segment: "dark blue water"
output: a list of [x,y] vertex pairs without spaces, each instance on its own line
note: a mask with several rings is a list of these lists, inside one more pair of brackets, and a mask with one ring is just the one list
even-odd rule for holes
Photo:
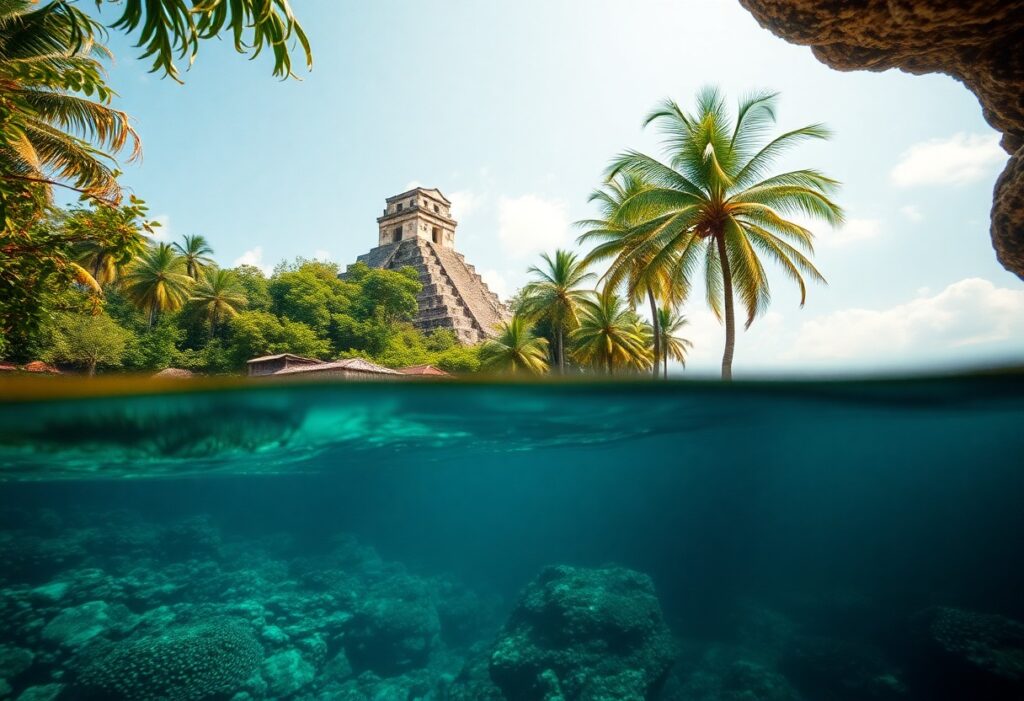
[[647,699],[749,701],[1024,699],[1024,376],[1010,375],[895,382],[535,386],[450,384],[296,386],[0,404],[0,698],[110,699]]

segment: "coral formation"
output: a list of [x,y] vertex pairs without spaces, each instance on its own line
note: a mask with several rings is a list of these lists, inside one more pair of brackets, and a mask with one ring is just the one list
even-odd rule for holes
[[490,676],[508,698],[521,699],[638,699],[651,698],[663,683],[675,659],[674,641],[666,625],[650,578],[634,571],[620,568],[588,569],[557,566],[547,568],[525,589],[494,644],[490,659]]
[[[687,636],[690,617],[680,619],[681,638],[671,632],[649,576],[620,567],[548,567],[524,586],[504,616],[498,595],[477,591],[451,576],[419,573],[384,558],[346,532],[299,543],[299,533],[232,534],[208,516],[148,521],[131,512],[74,513],[24,510],[0,515],[0,701],[527,701],[959,701],[966,698],[1006,701],[1024,698],[1024,625],[1005,617],[937,607],[911,619],[857,591],[787,592],[785,605],[740,599],[714,640]],[[910,642],[889,633],[900,626]]]
[[916,671],[920,683],[951,690],[964,696],[974,695],[995,701],[1024,698],[1024,624],[999,615],[981,613],[950,607],[935,607],[921,613],[916,619],[919,626],[915,647],[923,653]]
[[763,26],[790,42],[811,46],[817,59],[838,70],[899,68],[914,74],[941,72],[960,80],[979,98],[987,122],[1003,133],[1002,146],[1012,156],[996,185],[991,220],[992,241],[1001,264],[1024,279],[1024,164],[1024,105],[1020,97],[1024,90],[1024,15],[1018,2],[972,2],[954,3],[944,0],[901,0],[824,3],[813,0],[739,0]]
[[87,651],[76,680],[86,697],[114,701],[147,701],[153,699],[165,699],[169,701],[204,701],[238,690],[260,662],[262,650],[247,625],[239,621],[220,622],[176,627],[154,634],[98,646],[96,650]]

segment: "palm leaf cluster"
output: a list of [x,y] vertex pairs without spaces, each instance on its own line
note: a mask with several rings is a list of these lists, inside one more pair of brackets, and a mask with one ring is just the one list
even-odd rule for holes
[[102,28],[75,6],[61,1],[41,5],[23,0],[0,0],[0,99],[6,108],[0,137],[0,174],[9,193],[30,183],[42,184],[46,193],[52,185],[69,186],[89,196],[115,203],[120,199],[116,168],[110,155],[129,149],[129,161],[139,156],[141,144],[126,114],[109,106],[112,93],[103,81],[102,61],[111,55],[94,37]]
[[698,277],[702,280],[708,306],[727,328],[722,377],[730,378],[735,337],[735,296],[739,296],[747,327],[769,307],[771,293],[764,258],[776,264],[799,288],[801,306],[806,298],[807,281],[826,281],[808,257],[813,253],[813,234],[793,217],[817,218],[837,227],[843,220],[842,210],[831,199],[838,183],[815,169],[799,169],[771,175],[773,162],[788,149],[805,141],[828,138],[828,129],[817,124],[788,131],[772,138],[766,137],[775,120],[775,93],[759,93],[743,98],[733,116],[717,88],[707,88],[699,92],[694,112],[687,112],[674,102],[668,100],[649,114],[644,123],[660,125],[665,137],[665,161],[634,151],[626,151],[614,159],[608,169],[603,219],[591,221],[581,240],[598,242],[587,259],[608,261],[602,284],[615,288],[623,287],[631,300],[644,291],[668,304],[686,297]]

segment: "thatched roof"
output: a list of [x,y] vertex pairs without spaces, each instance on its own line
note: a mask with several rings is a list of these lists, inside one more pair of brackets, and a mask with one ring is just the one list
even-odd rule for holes
[[273,373],[268,376],[276,376],[314,373],[335,370],[346,370],[370,374],[391,375],[402,375],[397,371],[381,366],[361,358],[352,358],[331,362],[325,362],[314,365],[291,367]]
[[188,370],[179,368],[166,368],[152,375],[153,378],[189,378],[194,376],[194,373]]
[[404,375],[417,376],[450,377],[450,373],[442,370],[434,366],[428,364],[426,365],[417,365],[400,368],[397,370]]

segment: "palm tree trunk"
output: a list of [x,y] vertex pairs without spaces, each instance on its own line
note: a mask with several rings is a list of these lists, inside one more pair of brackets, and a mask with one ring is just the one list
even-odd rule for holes
[[663,356],[664,372],[664,379],[667,380],[668,378],[668,373],[667,375],[668,367],[668,357],[667,353]]
[[565,370],[564,359],[564,330],[561,324],[558,328],[557,337],[557,361],[559,374],[563,375]]
[[724,232],[719,232],[716,236],[717,247],[722,271],[726,336],[722,365],[722,379],[728,381],[732,380],[732,365],[735,343],[735,324],[731,267],[728,259],[724,236]]
[[95,359],[89,360],[88,369],[88,377],[95,377],[96,367],[97,364]]
[[659,374],[660,356],[660,332],[658,310],[654,294],[652,289],[648,287],[648,295],[652,316],[652,324],[654,337],[653,340],[653,376],[656,380]]
[[154,322],[155,314],[155,307],[150,307],[149,311],[148,320],[148,328],[152,328]]

